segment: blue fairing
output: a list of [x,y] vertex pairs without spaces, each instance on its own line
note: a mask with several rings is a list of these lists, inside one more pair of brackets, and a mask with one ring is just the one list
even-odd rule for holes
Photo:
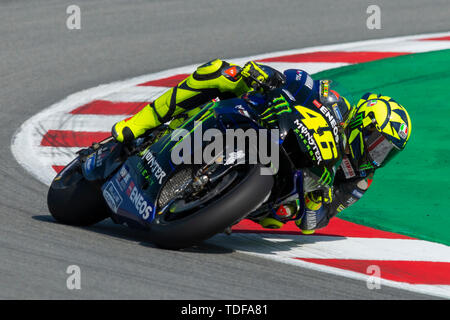
[[[130,226],[137,227],[147,227],[155,217],[155,204],[160,190],[165,181],[178,166],[172,162],[171,152],[178,142],[171,140],[171,134],[167,134],[151,146],[142,154],[129,157],[117,173],[103,185],[102,190],[107,203],[113,212],[112,217],[117,223],[126,223]],[[217,128],[223,132],[227,129],[248,128],[261,128],[253,118],[253,112],[243,99],[235,99],[208,103],[197,115],[187,120],[180,128],[185,129],[189,136],[193,137],[192,142],[199,137],[201,138],[201,131],[210,128]],[[199,146],[203,148],[203,141]],[[200,136],[196,135],[200,132]]]

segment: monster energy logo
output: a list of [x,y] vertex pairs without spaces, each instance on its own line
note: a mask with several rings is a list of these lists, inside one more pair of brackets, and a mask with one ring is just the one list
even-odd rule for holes
[[362,125],[363,123],[363,119],[364,117],[362,113],[358,113],[360,114],[357,114],[350,124],[350,128],[353,129]]
[[324,168],[324,171],[319,181],[320,182],[326,185],[330,185],[332,181],[332,176],[330,172],[327,168]]
[[360,165],[359,169],[361,170],[365,170],[372,169],[374,168],[373,164],[372,164],[369,162],[366,163],[361,165]]
[[148,166],[150,171],[158,182],[159,182],[160,185],[162,183],[162,179],[166,176],[166,174],[157,161],[155,157],[150,150],[149,148],[146,152],[142,157],[143,160],[145,160]]
[[[267,109],[261,114],[261,118],[262,120],[266,120],[273,116],[277,116],[283,113],[288,112],[292,112],[292,110],[289,103],[282,94],[280,96],[272,100],[274,104]],[[277,120],[275,119],[268,121],[269,123],[274,122]]]
[[294,131],[302,140],[302,141],[307,148],[307,150],[313,161],[316,161],[316,159],[313,152],[311,147],[308,143],[308,142],[300,132],[300,131],[297,127]]
[[317,164],[318,164],[322,161],[322,157],[318,147],[316,141],[313,136],[305,126],[297,119],[293,122],[297,125],[297,129],[299,129],[302,136],[306,139],[308,143],[311,147],[314,154],[317,160]]

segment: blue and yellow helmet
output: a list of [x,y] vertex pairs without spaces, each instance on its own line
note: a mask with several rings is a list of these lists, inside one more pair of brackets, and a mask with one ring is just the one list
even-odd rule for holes
[[370,93],[366,93],[359,101],[355,108],[352,111],[346,126],[348,144],[353,162],[359,170],[363,170],[380,167],[387,163],[399,151],[403,150],[411,134],[411,120],[405,108],[390,97]]

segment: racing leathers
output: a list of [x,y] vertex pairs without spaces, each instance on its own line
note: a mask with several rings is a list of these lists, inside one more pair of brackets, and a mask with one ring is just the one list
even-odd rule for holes
[[170,128],[174,129],[183,123],[185,119],[195,114],[200,110],[199,106],[215,98],[224,99],[240,96],[263,85],[270,87],[278,87],[283,81],[283,74],[267,66],[260,65],[252,61],[245,64],[243,68],[219,59],[216,59],[198,67],[196,71],[178,84],[153,101],[132,117],[121,121],[115,124],[112,129],[112,134],[118,142],[130,141],[138,137],[148,130],[156,127],[170,120]]
[[[321,188],[315,191],[307,192],[305,196],[305,213],[303,217],[297,217],[299,206],[298,200],[283,205],[270,215],[258,221],[264,228],[280,228],[286,221],[295,219],[296,224],[304,234],[311,234],[317,229],[325,227],[334,216],[360,199],[371,184],[374,170],[358,171],[352,161],[352,155],[346,143],[347,139],[344,135],[344,129],[342,133],[341,158],[333,167],[323,167],[315,168],[316,180],[323,179]],[[286,80],[282,87],[288,91],[299,105],[310,107],[314,110],[320,109],[326,101],[322,98],[324,94],[323,85],[329,83],[322,80],[314,80],[306,71],[290,69],[283,72]],[[334,115],[342,127],[350,122],[351,107],[346,99],[341,98],[337,92],[330,90],[335,98],[332,104],[328,104],[328,109],[335,111]]]
[[[140,136],[148,130],[170,121],[169,128],[174,129],[181,125],[185,119],[195,114],[200,110],[199,106],[215,98],[224,99],[241,96],[249,92],[257,92],[262,86],[266,89],[283,88],[292,92],[300,103],[307,104],[317,103],[319,86],[305,71],[292,69],[286,71],[282,74],[273,68],[250,61],[242,67],[217,59],[198,67],[196,71],[176,86],[170,89],[132,117],[116,123],[112,129],[112,135],[120,142],[130,141]],[[327,192],[310,192],[305,195],[306,213],[302,219],[295,220],[298,227],[305,233],[310,233],[314,230],[326,226],[331,218],[360,198],[370,183],[362,173],[350,170],[348,166],[343,169],[348,160],[344,157],[341,166],[335,169],[335,177],[331,178]],[[276,228],[282,226],[285,221],[274,214],[272,217],[267,217],[258,222],[264,227],[269,228]],[[296,214],[295,210],[291,210],[292,215]],[[278,209],[283,211],[283,206]]]

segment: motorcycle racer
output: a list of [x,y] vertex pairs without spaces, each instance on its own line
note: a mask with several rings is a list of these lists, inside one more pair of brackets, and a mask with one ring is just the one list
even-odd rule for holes
[[262,84],[274,89],[284,82],[284,75],[276,70],[267,66],[261,65],[251,61],[245,64],[243,68],[218,59],[209,62],[197,68],[195,72],[177,85],[166,92],[133,116],[114,124],[111,134],[120,142],[130,141],[138,137],[148,130],[156,127],[161,124],[171,120],[170,127],[175,128],[179,125],[188,117],[195,114],[199,111],[199,106],[215,98],[223,100],[228,98],[237,97],[252,90],[257,90]]
[[348,140],[345,149],[345,153],[339,167],[336,171],[333,187],[332,201],[324,201],[322,195],[317,192],[312,192],[306,195],[305,199],[306,211],[304,218],[296,220],[297,226],[306,234],[312,233],[317,229],[325,227],[333,217],[346,208],[352,205],[363,196],[373,181],[374,172],[384,166],[396,156],[400,151],[404,149],[411,133],[411,120],[405,108],[393,99],[389,97],[366,92],[351,113],[345,126],[345,135]]
[[[128,142],[138,137],[148,130],[170,120],[169,128],[175,129],[189,117],[195,114],[200,110],[199,106],[215,98],[224,99],[242,96],[257,109],[261,104],[253,100],[261,89],[270,90],[282,87],[292,94],[294,99],[300,103],[314,105],[318,108],[322,105],[329,109],[338,121],[343,142],[341,146],[343,157],[332,170],[328,170],[329,177],[320,190],[305,193],[306,213],[302,219],[297,219],[296,224],[304,234],[311,234],[317,229],[325,227],[331,218],[360,199],[372,182],[374,171],[384,165],[397,153],[405,147],[411,132],[411,122],[408,114],[402,106],[389,97],[368,93],[363,96],[356,106],[352,108],[348,101],[331,88],[331,82],[327,80],[314,81],[306,71],[289,69],[282,73],[270,67],[250,61],[242,67],[217,59],[198,67],[194,73],[159,97],[132,117],[116,123],[112,129],[112,135],[120,142]],[[299,208],[298,200],[281,206],[276,212],[257,221],[265,228],[279,228],[288,220],[295,219]]]

